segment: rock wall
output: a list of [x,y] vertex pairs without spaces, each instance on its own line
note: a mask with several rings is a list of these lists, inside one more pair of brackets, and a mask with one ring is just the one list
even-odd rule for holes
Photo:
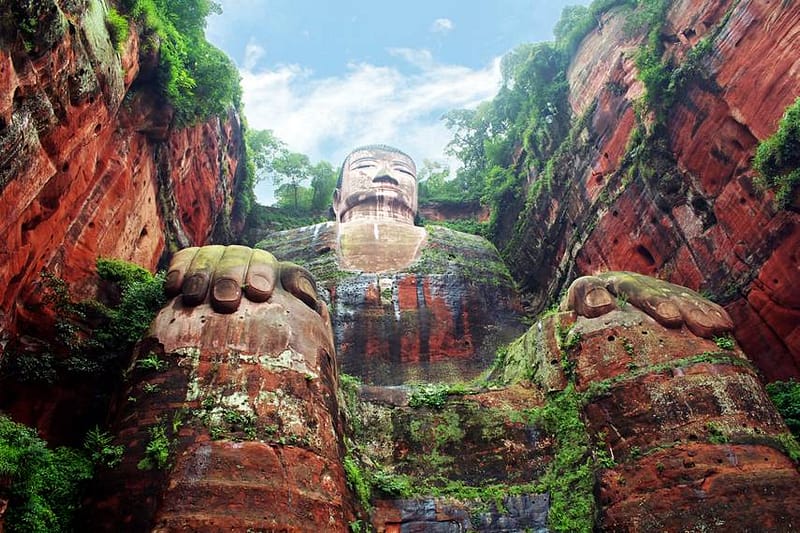
[[[232,190],[243,172],[243,143],[240,119],[233,110],[227,117],[179,129],[172,124],[173,110],[158,94],[156,76],[157,52],[143,46],[133,25],[121,55],[115,50],[105,24],[106,5],[100,1],[62,2],[46,1],[17,3],[2,27],[0,59],[0,207],[4,214],[0,227],[0,284],[5,288],[0,305],[0,331],[3,337],[41,323],[39,273],[45,269],[67,280],[80,298],[90,296],[96,257],[119,257],[153,270],[167,247],[207,243],[232,210]],[[36,21],[35,32],[26,32],[20,21],[27,17]]]
[[705,38],[712,39],[711,51],[701,57],[698,71],[666,114],[663,126],[654,127],[654,116],[644,117],[645,127],[652,129],[649,146],[629,142],[638,126],[633,104],[646,91],[638,78],[632,54],[644,44],[644,35],[625,36],[625,13],[617,10],[604,15],[598,28],[584,39],[568,71],[570,101],[576,117],[587,116],[577,142],[560,161],[552,190],[522,216],[519,233],[513,230],[514,219],[503,228],[500,248],[505,250],[511,269],[538,309],[544,308],[573,277],[598,271],[624,269],[654,275],[706,293],[724,305],[734,319],[737,339],[768,380],[800,376],[800,295],[797,288],[800,235],[799,197],[785,210],[774,207],[771,194],[755,187],[750,161],[758,141],[774,132],[785,108],[799,95],[800,67],[796,46],[800,24],[800,7],[797,3],[711,0],[700,2],[681,0],[672,3],[661,37],[666,48],[665,57],[680,65],[691,48]]
[[474,219],[483,222],[488,220],[490,214],[488,208],[482,206],[477,201],[455,204],[433,201],[419,205],[418,216],[426,221],[436,221],[466,219]]

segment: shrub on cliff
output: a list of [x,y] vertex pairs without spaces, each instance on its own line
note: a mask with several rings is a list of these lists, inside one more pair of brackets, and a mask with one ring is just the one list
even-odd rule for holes
[[71,523],[79,502],[82,486],[92,475],[92,463],[85,455],[71,448],[61,447],[51,450],[32,428],[16,423],[0,414],[0,496],[8,497],[8,508],[3,519],[7,532],[44,533],[72,530]]
[[793,195],[800,183],[800,96],[794,103],[787,107],[776,132],[759,144],[753,163],[753,168],[758,174],[762,183],[775,191],[775,201],[781,207],[786,207],[791,201]]
[[800,383],[790,380],[785,382],[779,381],[771,383],[766,386],[766,391],[775,405],[778,411],[783,417],[789,429],[795,437],[800,437]]
[[105,21],[111,40],[114,45],[116,50],[121,54],[124,50],[124,46],[129,34],[129,24],[126,18],[120,14],[117,10],[112,7],[109,7]]
[[42,343],[39,350],[30,351],[10,343],[0,371],[0,379],[11,379],[22,382],[54,383],[70,376],[91,377],[108,386],[119,376],[133,345],[146,331],[155,315],[166,302],[163,290],[164,274],[154,275],[139,266],[121,260],[100,258],[97,261],[98,276],[112,284],[112,295],[104,302],[93,300],[74,301],[66,281],[48,272],[42,272],[43,303],[54,311],[53,337]]
[[106,346],[128,348],[144,334],[156,314],[166,301],[163,291],[164,274],[154,275],[137,265],[116,259],[98,258],[96,263],[99,276],[103,279],[117,283],[121,291],[121,300],[118,306],[108,311],[109,323],[95,331],[97,339]]
[[160,58],[158,80],[166,96],[175,108],[178,125],[188,125],[211,117],[224,115],[231,106],[241,108],[241,88],[237,69],[228,56],[206,41],[204,33],[207,15],[220,12],[220,5],[210,0],[186,0],[178,2],[165,0],[125,0],[124,5],[130,15],[144,26],[144,30],[156,36],[150,43],[158,42]]

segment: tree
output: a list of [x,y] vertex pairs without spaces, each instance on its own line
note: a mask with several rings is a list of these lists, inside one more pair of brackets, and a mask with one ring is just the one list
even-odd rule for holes
[[299,212],[299,198],[298,189],[311,177],[312,169],[309,159],[306,155],[294,152],[285,151],[272,161],[273,175],[273,179],[276,189],[276,193],[281,193],[280,189],[291,192],[293,199],[294,212]]
[[311,186],[313,190],[313,196],[311,202],[311,210],[320,214],[329,207],[335,187],[337,182],[338,174],[331,163],[325,161],[321,161],[313,166],[311,170],[312,177],[311,182]]
[[446,153],[459,159],[463,165],[457,172],[457,178],[466,190],[471,199],[480,197],[483,191],[484,183],[484,174],[488,164],[485,146],[492,133],[492,129],[488,117],[492,110],[492,102],[484,102],[475,110],[469,110],[465,109],[450,111],[443,117],[446,127],[453,132],[453,138],[448,144],[445,150]]
[[450,172],[449,166],[437,161],[433,161],[429,159],[424,159],[422,165],[417,174],[418,182],[418,193],[420,202],[432,201],[439,200],[445,192],[446,180]]
[[337,180],[337,172],[329,162],[321,161],[313,165],[305,154],[290,151],[284,142],[277,138],[271,130],[247,130],[246,138],[249,156],[255,170],[256,181],[270,179],[274,183],[277,206],[291,210],[294,214],[323,213],[329,205]]
[[277,138],[271,130],[246,130],[246,141],[250,158],[255,168],[255,180],[258,182],[272,176],[274,172],[273,165],[273,161],[282,155],[287,151],[286,146],[281,140]]

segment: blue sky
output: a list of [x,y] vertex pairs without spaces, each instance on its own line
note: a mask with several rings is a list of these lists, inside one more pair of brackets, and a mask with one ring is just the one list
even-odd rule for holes
[[[519,44],[552,39],[552,29],[565,5],[587,4],[589,0],[460,0],[408,0],[404,2],[293,0],[219,0],[224,14],[208,18],[207,38],[231,56],[239,67],[242,79],[245,114],[251,129],[270,129],[293,150],[308,154],[314,162],[324,158],[337,167],[351,149],[361,144],[386,143],[404,150],[421,166],[425,159],[455,164],[447,160],[443,149],[451,137],[439,118],[450,109],[472,107],[496,94],[500,81],[499,58]],[[270,183],[260,183],[255,190],[261,203],[272,203]]]

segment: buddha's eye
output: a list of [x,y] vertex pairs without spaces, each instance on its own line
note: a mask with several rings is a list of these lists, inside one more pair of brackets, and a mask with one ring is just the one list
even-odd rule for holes
[[413,178],[415,176],[414,175],[409,169],[402,167],[395,167],[395,170],[405,174]]
[[358,164],[351,168],[354,170],[359,170],[371,168],[373,168],[377,165],[373,162],[364,162]]

